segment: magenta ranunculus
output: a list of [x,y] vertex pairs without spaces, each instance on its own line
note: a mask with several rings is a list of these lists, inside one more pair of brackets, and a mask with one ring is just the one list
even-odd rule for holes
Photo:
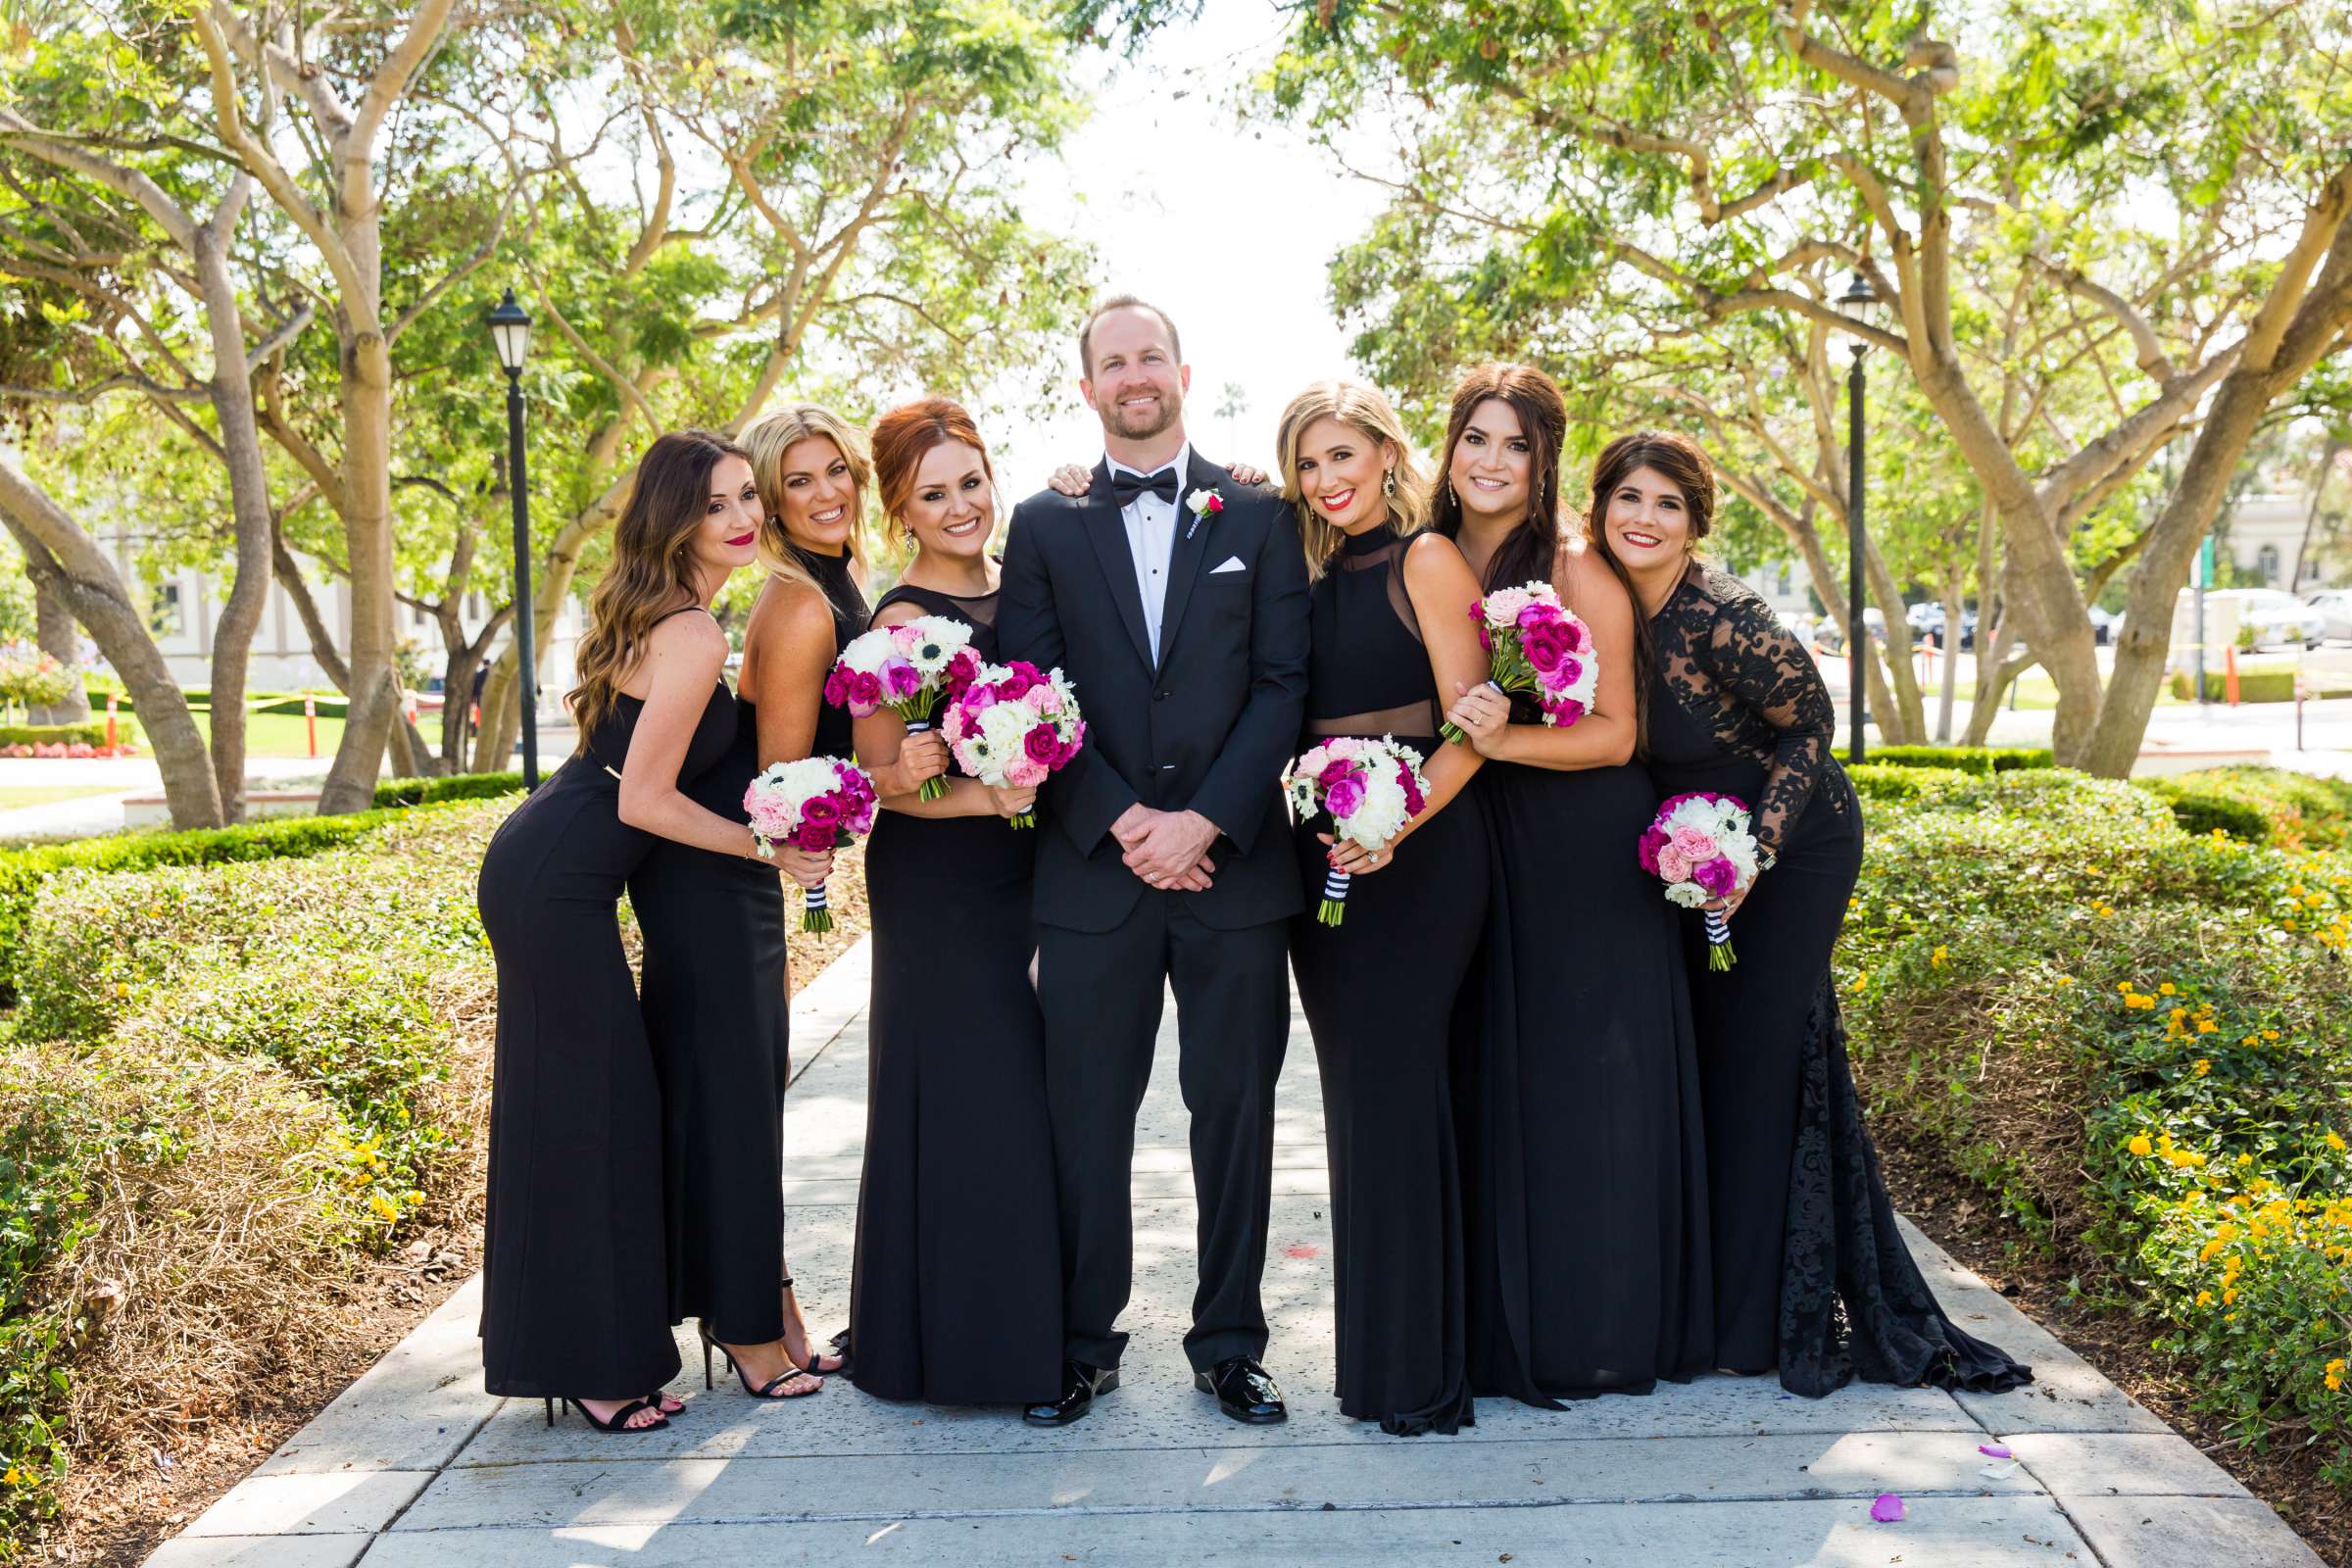
[[1563,623],[1564,617],[1559,606],[1534,600],[1522,610],[1516,619],[1516,623],[1524,632],[1540,626],[1557,625]]
[[1327,787],[1324,804],[1326,808],[1334,818],[1343,821],[1353,813],[1362,803],[1365,791],[1361,778],[1351,773]]
[[1712,858],[1695,862],[1691,868],[1691,878],[1714,898],[1727,897],[1737,883],[1737,868],[1728,858],[1718,856]]
[[815,823],[805,820],[794,836],[799,848],[808,853],[821,853],[835,846],[837,831],[836,825]]
[[1520,634],[1521,648],[1530,664],[1536,669],[1547,674],[1558,669],[1569,654],[1566,640],[1557,624],[1540,624],[1533,627],[1523,628]]
[[842,707],[847,703],[849,695],[849,682],[847,672],[837,665],[829,672],[824,684],[823,693],[824,701],[831,707]]
[[1398,782],[1405,797],[1408,816],[1417,816],[1425,808],[1426,800],[1413,775],[1412,768],[1400,760],[1397,765]]
[[1058,736],[1051,725],[1040,724],[1027,732],[1023,740],[1024,751],[1027,757],[1040,763],[1051,764],[1059,747]]
[[1317,782],[1327,789],[1353,774],[1356,764],[1350,760],[1340,758],[1327,762],[1318,776]]
[[1659,853],[1670,841],[1668,835],[1653,826],[1643,831],[1638,842],[1638,858],[1642,869],[1653,875],[1657,874],[1659,867]]

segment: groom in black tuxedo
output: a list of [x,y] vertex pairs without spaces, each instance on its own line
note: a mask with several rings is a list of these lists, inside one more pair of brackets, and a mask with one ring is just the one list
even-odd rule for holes
[[1268,1336],[1259,1294],[1267,1241],[1275,1086],[1287,1040],[1286,920],[1302,906],[1278,781],[1301,731],[1309,642],[1306,572],[1290,509],[1191,451],[1181,416],[1189,377],[1172,320],[1155,308],[1123,296],[1099,307],[1080,331],[1081,388],[1102,419],[1107,454],[1083,499],[1042,491],[1014,509],[1005,549],[998,627],[1004,657],[1063,668],[1074,683],[1089,728],[1084,751],[1046,786],[1035,888],[1049,1098],[1060,1194],[1066,1375],[1061,1397],[1025,1413],[1032,1425],[1060,1425],[1086,1414],[1095,1396],[1115,1387],[1125,1336],[1114,1326],[1132,1289],[1130,1180],[1135,1124],[1150,1074],[1165,983],[1174,987],[1199,1219],[1199,1277],[1186,1348],[1197,1381],[1235,1419],[1264,1423],[1286,1418],[1279,1389],[1260,1363]]

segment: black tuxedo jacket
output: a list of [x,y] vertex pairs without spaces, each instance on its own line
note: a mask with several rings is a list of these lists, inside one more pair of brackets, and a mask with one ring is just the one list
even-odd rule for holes
[[[1107,932],[1124,922],[1147,886],[1124,863],[1110,825],[1131,806],[1196,810],[1218,826],[1211,888],[1183,898],[1204,925],[1232,930],[1287,917],[1301,906],[1279,782],[1302,729],[1309,643],[1307,583],[1298,532],[1288,505],[1195,454],[1180,491],[1157,666],[1152,663],[1133,560],[1104,463],[1084,499],[1044,491],[1014,508],[1004,553],[998,625],[1001,657],[1062,668],[1074,685],[1089,731],[1083,751],[1041,793],[1050,823],[1039,835],[1035,913],[1041,923],[1083,931]],[[1199,518],[1186,503],[1202,488],[1217,491],[1224,510]]]

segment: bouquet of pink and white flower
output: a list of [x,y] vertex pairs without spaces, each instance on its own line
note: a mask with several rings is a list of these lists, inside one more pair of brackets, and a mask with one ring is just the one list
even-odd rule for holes
[[[852,640],[842,651],[824,685],[824,700],[861,718],[885,708],[902,717],[910,735],[930,729],[942,702],[959,693],[977,675],[982,662],[969,645],[973,629],[964,622],[944,616],[924,615],[898,624],[875,627]],[[948,787],[944,778],[935,777],[922,783],[917,798],[927,801],[943,797]]]
[[[773,763],[750,783],[743,801],[761,858],[772,858],[774,845],[782,843],[813,855],[849,846],[871,829],[878,799],[870,777],[853,762],[827,756]],[[833,929],[824,886],[805,891],[801,930],[813,932]]]
[[[1384,848],[1425,808],[1428,788],[1419,752],[1391,738],[1332,737],[1298,757],[1285,775],[1284,787],[1301,823],[1322,810],[1332,818],[1335,835],[1376,852]],[[1343,924],[1350,873],[1329,868],[1317,920],[1334,928]]]
[[[1497,589],[1470,608],[1469,614],[1479,625],[1482,643],[1491,653],[1490,684],[1506,695],[1516,693],[1532,697],[1544,710],[1544,722],[1556,728],[1571,725],[1587,713],[1596,692],[1598,670],[1592,637],[1583,621],[1561,604],[1552,586],[1540,580],[1516,587]],[[1441,726],[1443,739],[1458,745],[1467,736],[1449,721]]]
[[[1638,856],[1642,868],[1663,880],[1668,901],[1691,909],[1732,896],[1751,886],[1758,872],[1758,845],[1750,829],[1749,808],[1738,797],[1695,791],[1667,799],[1638,843]],[[1725,912],[1708,908],[1704,915],[1711,970],[1728,970],[1736,960]]]
[[[1049,672],[1017,660],[1006,665],[985,665],[945,705],[941,730],[955,759],[969,776],[994,788],[1036,788],[1075,758],[1083,745],[1086,726],[1070,683],[1058,667]],[[1009,824],[1017,829],[1035,826],[1034,811],[1014,816]]]

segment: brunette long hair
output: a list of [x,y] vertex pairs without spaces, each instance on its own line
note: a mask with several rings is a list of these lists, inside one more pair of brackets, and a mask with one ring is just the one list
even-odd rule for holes
[[1644,429],[1621,435],[1606,445],[1593,464],[1590,504],[1582,528],[1589,548],[1604,562],[1626,587],[1634,606],[1639,748],[1646,751],[1646,704],[1656,658],[1650,624],[1627,568],[1609,544],[1605,522],[1609,498],[1632,471],[1646,466],[1672,481],[1683,494],[1692,543],[1704,538],[1711,529],[1718,491],[1711,464],[1697,444],[1676,432]]
[[1533,580],[1548,581],[1561,537],[1562,502],[1559,470],[1567,424],[1566,401],[1558,385],[1545,372],[1529,365],[1493,363],[1473,367],[1458,379],[1452,393],[1446,435],[1439,457],[1437,489],[1430,526],[1457,542],[1464,518],[1459,497],[1450,480],[1450,470],[1460,440],[1476,408],[1489,401],[1501,401],[1515,412],[1530,449],[1531,488],[1527,513],[1489,561],[1482,587],[1489,591]]
[[714,432],[689,428],[658,436],[642,458],[614,529],[612,559],[591,594],[586,630],[574,654],[578,685],[565,697],[578,730],[577,750],[585,751],[595,727],[614,710],[620,687],[643,656],[649,631],[657,620],[685,605],[700,604],[692,545],[705,520],[714,466],[728,456],[751,461],[745,450]]

